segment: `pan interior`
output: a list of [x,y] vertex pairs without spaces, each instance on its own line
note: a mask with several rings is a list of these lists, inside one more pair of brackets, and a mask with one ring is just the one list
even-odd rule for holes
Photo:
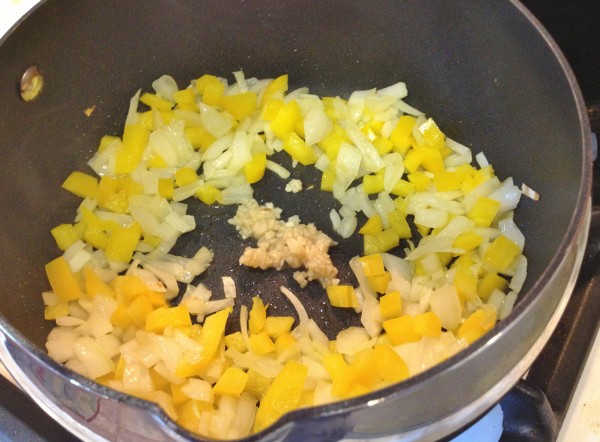
[[[314,94],[348,96],[350,91],[406,82],[410,93],[406,101],[433,116],[447,135],[471,147],[475,153],[483,150],[501,178],[513,176],[517,184],[525,183],[542,195],[538,202],[523,198],[515,220],[525,234],[529,273],[523,297],[536,295],[528,291],[549,265],[571,224],[581,189],[583,157],[580,123],[573,92],[557,60],[540,35],[510,2],[477,5],[467,1],[443,2],[406,2],[373,4],[360,1],[282,2],[158,1],[150,4],[140,0],[103,2],[102,7],[89,0],[77,2],[47,1],[0,46],[0,184],[4,194],[0,202],[0,235],[4,251],[0,260],[5,275],[0,311],[11,324],[41,349],[52,323],[44,322],[40,293],[48,288],[42,266],[59,253],[48,231],[62,222],[71,222],[78,200],[59,188],[71,170],[89,171],[85,163],[95,150],[102,134],[120,134],[130,98],[138,88],[149,90],[151,82],[163,74],[173,75],[181,88],[205,72],[231,78],[231,72],[242,69],[248,77],[267,78],[288,72],[292,88],[307,85]],[[236,265],[245,244],[224,220],[233,214],[233,209],[192,207],[200,229],[183,240],[175,252],[190,254],[203,244],[216,250],[215,262],[203,279],[214,287],[220,287],[220,277],[234,273],[245,304],[257,293],[280,315],[291,310],[278,291],[279,284],[296,289],[290,273],[248,271]],[[273,178],[256,187],[257,198],[283,207],[283,216],[299,215],[303,222],[312,222],[335,238],[329,226],[328,213],[333,204],[330,196],[315,190],[292,196],[282,191],[283,184]],[[328,307],[321,288],[314,284],[301,295],[309,313],[329,334],[357,320],[352,314]],[[20,100],[16,86],[20,73],[33,62],[40,66],[47,84],[39,99],[26,103]],[[332,251],[336,265],[361,252],[357,238]],[[90,118],[82,112],[94,104],[96,109]]]

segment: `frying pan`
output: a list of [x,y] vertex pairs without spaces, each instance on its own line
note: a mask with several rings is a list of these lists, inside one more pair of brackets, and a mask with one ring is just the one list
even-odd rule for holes
[[[511,316],[470,347],[439,365],[403,383],[355,399],[290,413],[266,430],[245,440],[276,440],[372,438],[394,435],[408,439],[433,440],[450,434],[494,405],[522,376],[550,336],[566,304],[579,269],[589,223],[591,176],[591,140],[583,101],[572,72],[554,42],[530,13],[516,1],[402,1],[394,2],[336,1],[244,2],[161,0],[77,1],[44,1],[0,46],[0,198],[3,287],[0,309],[0,358],[16,381],[45,411],[82,439],[137,440],[194,439],[194,435],[178,427],[155,405],[102,387],[53,362],[44,352],[44,342],[52,323],[44,321],[40,293],[47,288],[42,266],[58,254],[48,229],[70,220],[78,202],[59,187],[70,171],[84,169],[101,136],[121,132],[129,97],[165,73],[174,76],[181,88],[205,72],[230,78],[231,72],[243,69],[247,76],[266,78],[289,72],[292,88],[306,85],[316,94],[347,96],[350,91],[407,82],[409,103],[433,116],[447,135],[485,153],[500,177],[513,176],[517,184],[525,183],[541,194],[539,202],[523,198],[515,218],[525,235],[530,274]],[[240,284],[243,304],[259,293],[277,313],[292,312],[275,287],[292,282],[288,273],[246,271],[235,264],[244,244],[233,232],[222,228],[231,208],[192,209],[202,229],[181,241],[176,253],[190,253],[204,244],[221,256],[204,277],[207,284],[225,274],[232,274]],[[333,204],[329,196],[313,190],[291,198],[274,179],[268,179],[255,190],[258,198],[283,207],[283,216],[297,215],[333,236],[326,216]],[[331,336],[357,319],[329,308],[317,286],[300,295],[310,314]],[[17,84],[22,72],[35,62],[46,80],[41,95],[31,103],[20,100]],[[336,265],[360,251],[355,238],[332,253]],[[309,181],[310,172],[299,169],[294,172]],[[89,117],[82,112],[95,104],[95,112]]]

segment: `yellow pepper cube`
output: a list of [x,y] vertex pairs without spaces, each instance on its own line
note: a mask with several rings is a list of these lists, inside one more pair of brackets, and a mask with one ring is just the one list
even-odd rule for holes
[[383,156],[392,151],[394,147],[393,143],[388,138],[382,137],[376,137],[372,142],[374,147],[381,156]]
[[497,319],[497,315],[496,310],[492,307],[488,308],[483,308],[476,311],[467,318],[459,328],[457,335],[458,339],[463,339],[470,343],[474,342],[494,327]]
[[141,295],[132,300],[126,307],[129,316],[133,322],[137,327],[143,327],[146,321],[146,317],[154,310],[153,306],[151,304],[145,296]]
[[456,288],[461,300],[465,301],[470,300],[472,301],[477,299],[477,275],[472,271],[470,267],[459,265],[456,269],[455,275],[452,284]]
[[[225,84],[220,80],[216,77],[208,75],[210,76],[203,76],[197,81],[196,86],[198,91],[203,90],[201,91],[202,97],[202,101],[206,104],[210,106],[217,106],[220,104],[225,88]],[[202,82],[203,78],[205,78],[206,82]]]
[[386,252],[400,245],[400,237],[394,228],[389,228],[382,231],[375,235],[377,239],[379,244],[379,248],[380,252]]
[[198,149],[202,152],[206,151],[210,146],[216,139],[213,135],[208,132],[204,127],[198,126],[190,127],[184,129],[184,135],[186,139],[190,142],[195,149]]
[[329,375],[332,379],[339,373],[348,366],[342,354],[338,353],[328,353],[323,356],[322,363]]
[[468,252],[478,247],[483,241],[483,237],[472,230],[463,233],[457,236],[453,243],[453,247],[459,248],[463,249]]
[[249,336],[249,346],[251,351],[259,355],[266,355],[272,353],[276,351],[276,347],[274,343],[268,335],[264,331],[257,334],[253,334]]
[[392,131],[390,135],[390,139],[396,151],[400,152],[403,156],[406,154],[414,140],[412,136],[412,131],[416,121],[414,117],[408,115],[404,115],[399,118],[395,128]]
[[158,191],[160,196],[166,199],[172,199],[174,191],[174,180],[171,178],[159,178],[158,183]]
[[327,295],[330,303],[332,306],[342,308],[353,308],[357,307],[358,303],[356,297],[353,286],[347,285],[330,285],[326,287]]
[[371,348],[359,350],[353,358],[348,367],[350,371],[353,384],[358,384],[366,387],[367,391],[372,390],[375,385],[382,380],[376,365],[375,351]]
[[232,348],[242,353],[246,352],[248,350],[245,343],[242,335],[240,331],[224,336],[226,347],[228,348]]
[[308,372],[307,367],[295,361],[288,361],[269,387],[260,401],[260,404],[256,414],[254,426],[254,432],[258,432],[269,426],[286,413],[297,408],[303,391]]
[[295,100],[289,102],[282,105],[279,109],[276,116],[270,124],[270,127],[273,132],[278,138],[283,139],[289,134],[295,131],[297,125],[302,122],[302,117],[300,108],[298,104]]
[[440,150],[434,147],[426,147],[420,146],[413,148],[412,152],[418,152],[420,157],[420,166],[425,170],[437,174],[442,173],[445,169],[442,156]]
[[421,336],[425,336],[435,338],[439,337],[441,333],[442,326],[440,318],[433,312],[430,311],[420,314],[414,316],[414,323],[415,331]]
[[374,215],[367,220],[367,221],[359,231],[360,234],[366,234],[375,235],[383,230],[383,227],[381,217],[378,215]]
[[257,97],[255,93],[251,92],[245,92],[239,94],[223,96],[220,103],[222,109],[230,114],[239,122],[252,113],[256,107]]
[[253,184],[261,180],[265,174],[267,158],[266,153],[262,152],[260,153],[252,154],[252,159],[247,163],[245,164],[243,169],[245,178],[249,184]]
[[408,314],[383,321],[383,327],[391,341],[395,345],[399,345],[412,342],[416,342],[421,339],[421,335],[416,331],[414,318]]
[[520,247],[515,243],[503,235],[500,235],[490,244],[483,256],[483,262],[492,269],[500,273],[506,270],[514,261],[521,251]]
[[363,241],[364,255],[366,256],[374,254],[377,254],[381,252],[378,239],[376,235],[365,234],[363,237]]
[[183,167],[178,169],[175,173],[175,184],[179,187],[181,187],[194,182],[198,181],[199,177],[194,169],[187,167]]
[[431,183],[431,179],[422,171],[416,171],[407,175],[408,181],[413,184],[415,191],[423,191],[427,189]]
[[334,124],[333,128],[325,138],[316,144],[325,152],[325,153],[330,161],[334,161],[337,157],[342,143],[345,142],[350,142],[349,138],[345,130],[338,124]]
[[129,227],[115,229],[110,235],[105,250],[106,258],[118,262],[130,262],[136,247],[141,237],[141,228],[136,224]]
[[500,202],[486,197],[479,197],[476,201],[472,209],[467,213],[467,217],[475,222],[475,225],[479,227],[489,227],[496,216],[500,207]]
[[336,175],[335,174],[335,163],[332,162],[323,172],[321,179],[320,188],[321,190],[331,192],[333,191],[333,187],[335,180]]
[[268,316],[265,321],[263,328],[263,330],[268,336],[272,338],[276,338],[283,333],[286,333],[291,331],[293,324],[295,320],[292,316]]
[[275,339],[276,352],[279,356],[286,350],[290,348],[296,344],[296,340],[293,335],[289,332],[284,332],[280,334]]
[[97,150],[99,154],[100,153],[101,153],[109,147],[113,142],[119,140],[120,142],[120,138],[115,136],[108,135],[104,135],[101,139]]
[[171,394],[173,401],[174,405],[177,406],[181,405],[189,401],[189,398],[181,391],[181,387],[186,384],[175,384],[171,383],[170,386]]
[[288,74],[284,74],[276,78],[269,83],[262,93],[261,98],[261,105],[263,106],[270,101],[276,99],[283,99],[285,93],[288,89]]
[[140,102],[152,108],[154,108],[160,111],[168,111],[173,107],[173,103],[163,98],[151,93],[146,92],[140,96]]
[[111,316],[110,321],[113,326],[125,330],[130,326],[132,320],[130,316],[126,305],[120,302],[117,307]]
[[382,255],[378,253],[376,254],[360,257],[359,259],[362,265],[362,268],[366,276],[370,276],[379,275],[385,273],[385,269],[383,261]]
[[77,231],[72,224],[61,224],[50,231],[57,245],[60,249],[64,251],[68,248],[78,240],[81,239]]
[[404,180],[405,179],[400,179],[396,184],[392,190],[391,193],[400,197],[404,198],[411,194],[415,192],[415,186],[412,182]]
[[393,291],[384,295],[379,298],[379,308],[381,316],[384,320],[390,319],[398,317],[402,314],[402,299],[400,293],[397,291]]
[[62,184],[62,188],[82,198],[88,198],[95,199],[97,196],[99,182],[97,178],[82,172],[73,171]]
[[262,121],[272,121],[276,118],[277,113],[284,103],[284,101],[279,99],[269,99],[264,105],[261,113],[261,117],[260,117]]
[[399,239],[412,237],[412,232],[409,224],[404,213],[398,209],[388,214],[388,219],[390,224],[390,228],[398,235]]
[[250,369],[247,371],[248,377],[246,384],[245,390],[251,394],[256,398],[261,399],[268,389],[273,381],[273,379],[265,376],[253,369]]
[[411,173],[416,172],[419,168],[423,159],[422,156],[422,151],[412,148],[406,154],[403,159],[403,163],[407,171]]
[[381,131],[384,122],[376,120],[371,119],[360,128],[360,129],[363,134],[372,142],[379,136],[381,135]]
[[74,301],[80,298],[82,293],[78,277],[71,269],[65,258],[61,256],[46,264],[45,267],[46,274],[53,292],[57,295],[60,300],[64,302]]
[[196,196],[199,200],[208,205],[213,204],[220,199],[221,195],[221,191],[217,188],[209,184],[205,184],[199,188],[196,192]]
[[457,190],[461,188],[463,180],[461,174],[455,171],[448,171],[444,170],[440,171],[434,175],[434,179],[433,181],[437,191],[441,192],[445,192]]
[[376,370],[385,382],[400,382],[408,378],[409,374],[408,368],[404,360],[395,351],[389,344],[376,344],[374,347],[374,355]]
[[384,174],[380,173],[367,175],[363,176],[362,185],[363,191],[367,194],[375,194],[384,191]]
[[307,145],[303,139],[295,132],[289,132],[283,136],[283,148],[293,159],[306,166],[316,163],[318,158],[312,146]]
[[256,296],[253,299],[253,303],[249,313],[249,322],[248,320],[249,332],[252,334],[257,334],[262,331],[266,320],[266,316],[267,306],[263,302],[260,297]]
[[228,395],[236,397],[239,397],[244,390],[249,377],[248,374],[238,367],[228,367],[223,373],[214,386],[214,393],[218,395]]
[[115,293],[112,287],[103,281],[97,276],[92,267],[86,266],[83,270],[84,275],[85,279],[85,291],[87,295],[91,298],[97,296],[101,296],[109,298],[115,298]]
[[59,302],[53,305],[45,306],[44,312],[44,316],[45,320],[55,320],[59,317],[68,316],[70,312],[69,302]]
[[117,275],[112,282],[112,287],[114,290],[116,299],[120,301],[129,301],[141,295],[145,295],[149,290],[145,283],[139,277],[128,275]]
[[141,160],[149,138],[150,131],[144,127],[140,122],[135,124],[127,124],[124,129],[123,136],[123,141],[120,149],[117,151],[115,159],[115,174],[130,174],[138,165]]
[[144,294],[150,303],[154,308],[161,307],[161,308],[168,307],[168,305],[166,301],[162,292],[158,292],[149,290]]
[[387,271],[381,274],[367,276],[367,280],[370,287],[376,292],[381,294],[387,292],[388,285],[391,280],[391,273]]
[[200,343],[203,348],[201,355],[201,359],[198,365],[198,368],[204,368],[213,359],[219,347],[224,336],[225,326],[232,308],[228,308],[219,311],[209,316],[205,319],[200,338]]
[[189,88],[185,89],[176,91],[173,95],[173,99],[177,105],[178,110],[179,109],[193,111],[197,112],[197,107],[195,103],[196,94],[193,88]]
[[188,327],[192,325],[191,319],[187,307],[183,305],[179,305],[175,307],[161,307],[154,310],[146,316],[145,331],[156,333],[162,334],[167,326],[176,327]]
[[508,284],[507,280],[500,276],[495,272],[492,271],[485,274],[482,279],[479,280],[477,288],[477,293],[481,299],[487,300],[491,293],[496,289],[502,291],[505,289]]

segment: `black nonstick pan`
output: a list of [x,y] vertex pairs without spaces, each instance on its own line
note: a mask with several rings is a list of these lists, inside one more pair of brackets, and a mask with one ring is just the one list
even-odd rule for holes
[[[449,136],[485,153],[499,175],[528,185],[542,195],[538,202],[523,198],[515,220],[525,235],[530,274],[511,315],[468,349],[406,382],[355,399],[287,414],[272,427],[246,440],[276,440],[373,438],[393,435],[411,440],[431,440],[447,436],[491,407],[519,380],[547,341],[566,304],[581,262],[589,222],[591,173],[591,140],[585,108],[573,74],[554,42],[527,10],[516,1],[398,1],[394,2],[332,1],[324,2],[136,0],[99,1],[44,1],[0,44],[0,235],[3,251],[0,262],[4,277],[0,313],[0,358],[19,385],[59,422],[83,439],[136,440],[194,439],[154,405],[95,384],[57,364],[45,354],[44,343],[52,324],[44,320],[40,293],[48,288],[42,268],[58,253],[48,229],[68,220],[79,202],[59,187],[72,169],[84,170],[102,135],[120,133],[131,95],[163,74],[171,74],[181,86],[204,73],[228,77],[238,69],[256,78],[269,78],[288,72],[292,88],[307,85],[315,94],[347,96],[351,91],[406,81],[409,91],[408,102],[432,115]],[[233,208],[216,207],[191,209],[201,228],[178,245],[177,253],[192,253],[200,244],[212,247],[220,257],[204,277],[207,284],[231,273],[248,297],[240,300],[250,306],[252,295],[260,294],[279,315],[293,312],[276,288],[292,279],[287,272],[249,272],[236,265],[244,244],[231,226],[223,227]],[[330,196],[314,189],[291,197],[276,180],[267,180],[256,188],[256,197],[282,207],[284,216],[296,215],[332,235],[328,215],[333,203]],[[330,308],[316,284],[302,295],[309,314],[333,337],[339,330],[357,321],[354,315]],[[39,98],[25,103],[18,90],[22,72],[35,63],[46,81]],[[357,238],[331,254],[337,264],[361,252]],[[297,168],[294,172],[310,180],[310,171]],[[349,278],[349,270],[342,270],[341,279]],[[95,105],[91,117],[83,112]]]

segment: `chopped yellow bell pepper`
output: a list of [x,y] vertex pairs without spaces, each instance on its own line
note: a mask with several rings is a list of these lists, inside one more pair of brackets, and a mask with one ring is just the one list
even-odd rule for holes
[[306,166],[316,163],[318,158],[312,146],[307,145],[303,139],[295,132],[289,132],[283,136],[283,148],[293,159]]
[[62,188],[82,198],[89,198],[94,199],[97,197],[98,187],[98,180],[97,178],[82,172],[74,171],[69,176],[62,184]]
[[270,82],[264,90],[261,97],[261,105],[264,106],[268,102],[274,99],[282,99],[285,93],[288,89],[288,74],[284,74],[276,78]]
[[480,309],[471,314],[463,323],[459,328],[456,336],[460,339],[465,339],[467,342],[472,343],[483,336],[487,332],[492,329],[495,324],[497,319],[497,315],[496,310],[492,307]]
[[273,132],[278,138],[283,139],[287,135],[295,131],[296,126],[302,121],[301,111],[298,103],[294,100],[282,105],[279,109],[276,116],[270,124],[270,127]]
[[230,395],[238,398],[244,390],[249,377],[248,374],[238,367],[228,367],[220,377],[214,386],[214,393],[218,395]]
[[243,169],[245,177],[249,184],[253,184],[259,181],[263,178],[266,168],[267,158],[266,153],[262,152],[260,153],[252,154],[252,160],[245,164]]
[[293,324],[295,320],[292,316],[268,316],[265,321],[262,331],[272,338],[276,338],[283,333],[290,332],[292,328]]
[[342,308],[355,308],[359,305],[353,287],[349,285],[330,285],[326,287],[327,295],[330,303],[332,306]]
[[391,319],[400,316],[402,313],[402,299],[400,293],[397,291],[393,291],[384,295],[379,298],[379,308],[381,316],[384,320]]
[[187,307],[183,305],[179,305],[171,308],[163,307],[158,308],[149,313],[146,317],[145,330],[149,332],[162,333],[167,326],[178,327],[184,327],[193,325]]
[[383,227],[380,215],[374,215],[367,220],[367,221],[359,231],[360,234],[366,234],[375,235],[383,230]]
[[60,249],[64,251],[68,248],[78,240],[81,239],[77,231],[72,224],[61,224],[50,231],[57,245]]
[[79,299],[82,293],[78,277],[72,271],[64,257],[60,256],[46,264],[45,267],[46,274],[53,291],[61,301],[66,302],[73,301]]
[[479,197],[476,201],[472,209],[467,213],[467,217],[475,222],[475,225],[479,227],[489,227],[496,216],[500,207],[500,202],[486,197]]
[[173,107],[173,103],[163,98],[151,93],[146,92],[140,96],[140,102],[143,103],[152,108],[154,108],[160,111],[168,111]]
[[405,362],[400,355],[399,356],[389,344],[375,344],[373,356],[374,355],[376,370],[385,382],[400,382],[408,378],[409,374],[408,368]]
[[249,313],[249,322],[248,320],[249,332],[252,334],[257,334],[261,332],[264,326],[266,319],[266,313],[267,307],[263,302],[260,297],[256,296],[253,299],[253,303]]
[[487,300],[490,295],[495,289],[503,291],[509,282],[500,276],[495,272],[491,272],[487,272],[481,280],[480,278],[477,288],[477,293],[481,299]]
[[84,275],[85,279],[85,291],[87,295],[91,298],[98,296],[103,296],[109,298],[115,298],[115,292],[112,287],[103,281],[97,276],[92,267],[86,266],[83,270]]
[[276,351],[276,347],[274,343],[268,335],[264,332],[261,332],[257,334],[251,334],[249,337],[249,346],[252,352],[261,355],[266,355]]
[[114,261],[127,263],[131,261],[135,249],[141,237],[141,228],[136,224],[131,225],[133,226],[115,229],[110,235],[105,249],[105,253],[107,258]]
[[413,142],[412,131],[416,121],[414,117],[407,115],[403,115],[398,120],[398,122],[390,135],[390,139],[396,151],[400,152],[403,156],[406,154]]
[[256,107],[257,97],[255,93],[251,92],[246,92],[238,94],[223,96],[220,103],[222,109],[226,111],[234,117],[239,122],[252,113]]
[[507,269],[514,261],[521,251],[520,247],[515,243],[503,235],[500,235],[490,244],[483,256],[483,262],[497,272],[501,273]]
[[288,361],[269,387],[262,398],[255,417],[254,432],[258,432],[269,426],[286,413],[297,408],[304,388],[304,384],[307,377],[308,371],[307,367],[295,361]]

